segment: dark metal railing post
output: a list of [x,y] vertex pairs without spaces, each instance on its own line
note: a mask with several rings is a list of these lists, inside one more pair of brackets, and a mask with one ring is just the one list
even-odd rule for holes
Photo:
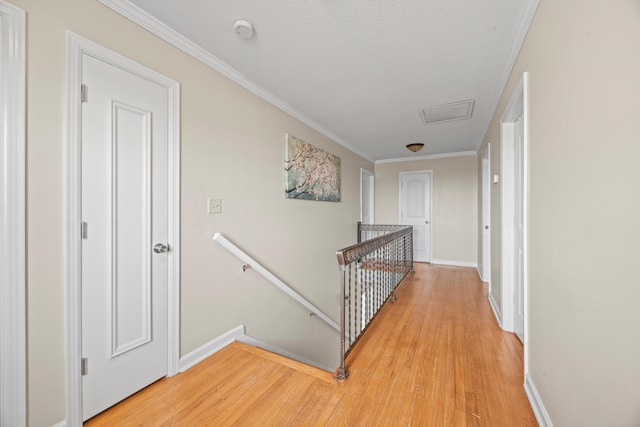
[[333,377],[336,379],[342,381],[348,377],[349,373],[346,369],[345,363],[346,351],[345,338],[346,340],[345,313],[345,303],[346,299],[345,290],[345,280],[346,270],[343,258],[338,253],[338,258],[340,265],[340,325],[341,329],[340,334],[340,366]]

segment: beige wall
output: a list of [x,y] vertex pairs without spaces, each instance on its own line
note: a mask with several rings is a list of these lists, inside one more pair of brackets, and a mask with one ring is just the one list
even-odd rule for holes
[[[555,426],[640,426],[640,315],[640,288],[637,271],[640,236],[640,169],[637,164],[640,157],[640,102],[640,3],[636,0],[600,1],[542,0],[485,140],[492,143],[492,153],[499,157],[499,119],[523,71],[530,71],[530,101],[529,164],[530,168],[529,289],[529,373]],[[499,242],[499,227],[493,227],[492,242]],[[499,173],[499,162],[493,161],[494,173]]]
[[[242,272],[241,263],[211,240],[215,231],[224,234],[335,319],[338,315],[339,277],[334,251],[355,241],[355,225],[359,217],[359,168],[373,169],[373,164],[340,146],[93,0],[70,0],[58,1],[16,0],[11,2],[27,11],[28,175],[28,388],[29,426],[49,426],[65,418],[63,237],[65,168],[64,164],[65,74],[65,30],[71,30],[181,82],[182,198],[181,355],[185,354],[243,322],[251,335],[330,366],[337,366],[339,335],[282,296],[253,271]],[[342,203],[287,200],[283,197],[283,165],[284,135],[287,131],[342,158]],[[223,214],[210,216],[206,213],[206,197],[223,198]]]
[[473,155],[389,163],[377,163],[375,169],[375,222],[382,224],[397,224],[399,220],[399,172],[420,171],[429,170],[433,171],[432,223],[433,227],[433,260],[460,263],[467,265],[477,265],[477,216],[478,212],[477,155]]

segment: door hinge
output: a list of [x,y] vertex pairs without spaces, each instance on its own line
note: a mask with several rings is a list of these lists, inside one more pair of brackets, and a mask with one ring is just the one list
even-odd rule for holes
[[81,358],[81,374],[82,376],[86,376],[88,373],[88,358]]
[[88,233],[88,226],[87,222],[81,222],[81,238],[83,239],[87,239]]
[[88,99],[88,89],[86,84],[82,84],[81,87],[81,93],[80,91],[81,98],[81,102],[86,103]]

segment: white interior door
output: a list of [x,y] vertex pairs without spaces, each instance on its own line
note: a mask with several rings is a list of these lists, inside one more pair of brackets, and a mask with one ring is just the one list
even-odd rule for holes
[[432,173],[429,171],[421,172],[404,172],[400,174],[400,223],[404,225],[412,225],[414,229],[414,261],[419,262],[431,262],[431,203]]
[[524,342],[524,121],[522,115],[516,119],[514,126],[514,248],[515,250],[514,259],[514,331],[521,341]]
[[482,228],[482,259],[480,265],[480,273],[481,279],[485,282],[490,282],[491,278],[491,232],[490,227],[491,221],[490,208],[491,202],[490,155],[490,143],[481,156],[482,172],[482,220],[481,224]]
[[364,224],[374,224],[374,174],[367,170],[361,168],[361,222]]
[[[167,374],[167,256],[165,252],[168,232],[167,172],[168,158],[168,105],[166,88],[88,55],[83,55],[82,76],[87,95],[82,107],[81,161],[81,204],[83,227],[82,252],[82,355],[87,361],[82,383],[83,399],[83,419],[87,419]],[[165,244],[158,254],[153,250],[154,244]]]

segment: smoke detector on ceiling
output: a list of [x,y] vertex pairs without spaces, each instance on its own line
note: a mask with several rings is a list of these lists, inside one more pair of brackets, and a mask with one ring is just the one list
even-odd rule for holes
[[237,36],[243,39],[249,39],[253,37],[254,31],[252,24],[246,20],[235,20],[233,27],[235,32]]

